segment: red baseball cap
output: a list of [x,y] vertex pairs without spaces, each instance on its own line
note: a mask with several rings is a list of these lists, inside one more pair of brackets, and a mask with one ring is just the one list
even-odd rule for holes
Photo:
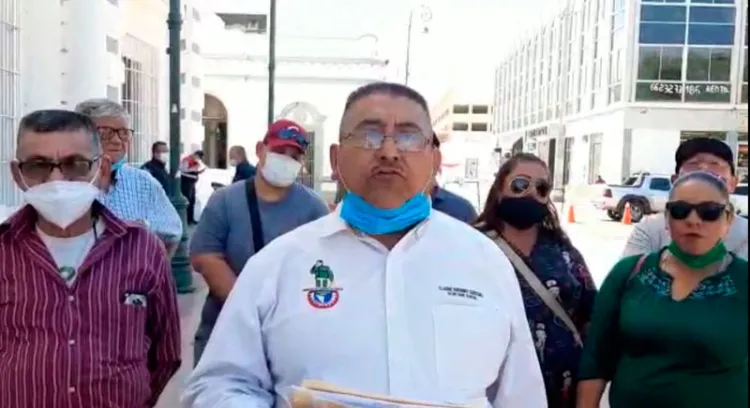
[[270,125],[262,142],[270,148],[290,146],[300,149],[304,153],[309,145],[309,139],[306,130],[295,122],[287,119],[280,119]]

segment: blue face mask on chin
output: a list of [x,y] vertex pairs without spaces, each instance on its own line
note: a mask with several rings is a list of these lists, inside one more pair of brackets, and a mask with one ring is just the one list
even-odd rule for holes
[[111,169],[112,172],[118,171],[125,163],[126,165],[126,160],[123,156],[123,158],[112,164]]
[[375,207],[356,194],[347,191],[343,199],[340,212],[340,217],[355,229],[370,235],[383,235],[403,231],[426,219],[431,213],[431,199],[422,191],[397,208],[389,209],[383,209]]

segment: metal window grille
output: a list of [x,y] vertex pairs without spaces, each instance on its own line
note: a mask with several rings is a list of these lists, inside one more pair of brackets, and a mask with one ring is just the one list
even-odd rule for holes
[[14,158],[16,147],[16,131],[20,114],[21,105],[20,100],[21,95],[20,60],[20,14],[21,0],[0,0],[0,206],[6,206],[13,207],[19,205],[21,201],[20,191],[17,189],[11,176],[9,163]]
[[125,69],[125,79],[122,86],[122,104],[130,114],[134,133],[128,157],[129,162],[137,164],[147,161],[150,157],[150,149],[152,144],[159,139],[159,54],[157,48],[130,35],[126,35],[122,41],[122,57]]

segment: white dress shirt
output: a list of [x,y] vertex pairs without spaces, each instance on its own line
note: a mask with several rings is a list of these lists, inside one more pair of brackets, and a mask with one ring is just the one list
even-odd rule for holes
[[[391,251],[372,239],[349,229],[337,212],[300,227],[276,239],[248,261],[225,304],[203,356],[187,383],[183,401],[187,408],[267,408],[284,405],[281,397],[288,386],[301,384],[305,379],[318,380],[366,392],[445,403],[456,403],[499,408],[547,408],[545,389],[522,301],[518,280],[509,261],[493,242],[469,226],[434,210],[429,218],[406,235]],[[332,271],[332,281],[325,273],[314,275],[316,263]]]

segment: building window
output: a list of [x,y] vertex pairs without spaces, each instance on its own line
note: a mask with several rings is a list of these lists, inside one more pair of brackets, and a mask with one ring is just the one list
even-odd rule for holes
[[198,88],[201,86],[201,80],[199,77],[193,76],[191,79],[192,86]]
[[472,123],[471,126],[471,131],[481,132],[485,132],[488,131],[488,124],[486,123]]
[[688,57],[686,73],[687,81],[730,82],[730,73],[732,52],[732,48],[701,48],[691,47],[688,51]]
[[180,76],[180,82],[181,84],[185,84],[186,82],[186,75],[185,73],[181,73]]
[[197,21],[195,22],[200,22],[201,18],[200,13],[196,8],[192,8],[192,14],[193,20]]
[[638,73],[638,80],[645,80],[680,81],[682,78],[682,61],[683,47],[663,47],[641,46],[639,50]]
[[487,105],[472,105],[471,110],[472,114],[488,114],[489,112],[489,106]]
[[602,154],[602,146],[603,134],[594,134],[589,136],[588,182],[590,184],[595,183],[600,173]]
[[118,87],[114,86],[107,86],[107,99],[108,99],[115,102],[119,102],[120,98],[119,97],[119,91]]
[[198,44],[194,43],[192,43],[191,48],[192,52],[196,54],[200,54],[200,48]]
[[703,7],[694,5],[690,7],[690,17],[688,31],[688,43],[696,45],[732,45],[734,41],[734,35],[735,7]]
[[682,82],[682,61],[683,47],[663,47],[641,46],[639,51],[638,70],[638,80],[636,86],[636,101],[681,101],[683,93]]
[[197,122],[202,122],[202,117],[201,112],[193,110],[192,112],[191,110],[191,117],[192,121]]
[[454,122],[452,125],[452,130],[455,131],[467,131],[469,130],[469,126],[468,123],[462,122]]
[[469,107],[469,105],[454,105],[453,108],[453,113],[456,114],[468,114],[470,110]]
[[106,49],[109,53],[117,55],[119,52],[119,41],[115,38],[108,36],[106,38]]
[[20,192],[16,187],[10,172],[10,162],[14,157],[16,149],[16,131],[21,110],[21,35],[20,26],[21,0],[4,1],[0,9],[0,63],[0,206],[14,207],[22,202]]
[[126,35],[122,41],[123,61],[125,68],[125,79],[123,83],[121,92],[123,105],[131,117],[131,126],[134,130],[134,139],[129,152],[128,161],[135,163],[142,163],[150,158],[150,148],[153,142],[159,140],[159,62],[160,54],[156,48],[130,35]]
[[685,42],[685,33],[687,14],[687,6],[659,5],[641,5],[641,23],[639,29],[639,41],[643,44],[681,44]]
[[569,184],[570,179],[570,175],[571,159],[572,155],[573,147],[575,140],[573,137],[567,137],[564,141],[563,167],[563,185],[566,186]]
[[180,50],[183,51],[187,50],[187,44],[186,40],[182,39],[181,41],[180,39]]

